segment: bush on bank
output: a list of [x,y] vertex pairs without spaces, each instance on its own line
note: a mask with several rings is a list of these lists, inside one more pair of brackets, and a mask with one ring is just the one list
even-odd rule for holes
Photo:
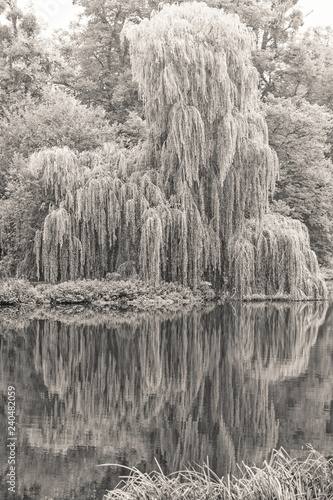
[[130,473],[126,480],[126,482],[104,496],[104,500],[134,500],[138,499],[153,500],[218,500],[305,500],[310,499],[333,500],[333,459],[328,460],[310,447],[310,452],[306,459],[302,462],[290,457],[285,450],[274,451],[270,463],[264,462],[263,468],[249,467],[243,465],[240,469],[243,475],[239,478],[219,478],[206,465],[198,470],[187,470],[165,476],[161,470],[149,473],[142,473],[135,468],[129,469]]
[[25,280],[21,279],[14,279],[10,278],[8,279],[0,281],[0,305],[9,306],[13,306],[23,304],[35,304],[37,297],[36,292],[29,282]]
[[[57,284],[43,283],[32,283],[26,280],[10,278],[0,280],[0,305],[7,306],[18,306],[26,304],[33,305],[65,305],[74,304],[90,305],[100,309],[123,309],[146,310],[151,308],[156,309],[175,309],[186,305],[207,303],[218,299],[223,300],[239,300],[239,298],[227,293],[217,295],[210,282],[201,282],[195,291],[176,283],[169,283],[163,282],[159,285],[154,285],[143,281],[135,277],[122,279],[117,273],[113,273],[103,280],[82,280],[62,282]],[[278,293],[274,295],[258,295],[244,296],[241,300],[250,302],[275,301],[292,301],[296,300],[288,295]]]
[[0,282],[0,305],[44,304],[48,305],[69,304],[80,304],[91,305],[102,308],[106,307],[119,308],[147,309],[152,308],[170,308],[180,305],[205,302],[213,300],[215,295],[210,283],[202,282],[195,292],[188,288],[175,283],[161,283],[158,287],[137,279],[102,281],[94,280],[86,280],[70,281],[57,284],[32,284],[24,280],[8,279]]

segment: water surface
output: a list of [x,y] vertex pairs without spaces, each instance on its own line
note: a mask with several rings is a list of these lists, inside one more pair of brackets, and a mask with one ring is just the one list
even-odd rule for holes
[[[73,309],[38,313],[27,319],[7,309],[0,310],[0,432],[2,440],[1,461],[1,498],[36,500],[102,499],[104,493],[116,485],[123,470],[112,467],[96,467],[102,463],[116,463],[149,471],[156,468],[155,457],[166,473],[180,469],[190,463],[204,464],[209,457],[209,465],[220,476],[234,471],[237,462],[262,464],[273,448],[281,446],[296,456],[305,456],[305,443],[312,443],[316,449],[327,456],[333,453],[333,307],[325,303],[298,303],[294,304],[239,304],[212,307],[202,311],[171,313],[107,315],[87,311],[73,314]],[[6,491],[7,451],[6,393],[8,385],[16,386],[18,427],[17,460],[17,496]]]

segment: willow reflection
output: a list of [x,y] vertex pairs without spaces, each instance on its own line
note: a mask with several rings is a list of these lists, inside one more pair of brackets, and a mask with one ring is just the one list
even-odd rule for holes
[[[111,461],[150,470],[155,467],[155,456],[167,472],[178,470],[189,463],[202,463],[209,457],[211,467],[220,475],[233,471],[236,463],[240,461],[260,463],[278,442],[278,427],[273,404],[269,397],[269,384],[273,381],[297,376],[306,369],[311,347],[316,341],[319,327],[324,322],[327,305],[320,303],[295,303],[291,305],[265,304],[241,304],[216,307],[212,310],[183,313],[126,316],[108,319],[103,316],[69,317],[52,315],[37,318],[21,329],[19,345],[7,322],[0,346],[2,381],[14,376],[18,385],[29,384],[34,401],[23,401],[22,415],[27,415],[22,439],[32,448],[44,449],[55,456],[82,447],[97,449]],[[33,418],[39,412],[38,427]],[[14,350],[16,356],[7,356]]]

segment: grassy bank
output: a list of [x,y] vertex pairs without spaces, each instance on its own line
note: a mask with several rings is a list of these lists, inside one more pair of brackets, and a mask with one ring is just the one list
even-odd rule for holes
[[[0,280],[0,306],[19,306],[26,305],[33,306],[44,305],[48,306],[67,305],[77,305],[90,306],[99,310],[130,310],[143,311],[153,309],[176,310],[187,306],[205,304],[216,300],[227,301],[240,301],[239,297],[228,293],[217,295],[209,282],[201,282],[196,291],[176,283],[162,283],[156,286],[136,278],[103,280],[85,280],[69,281],[55,284],[45,283],[32,283],[26,280],[10,278]],[[294,301],[297,299],[285,294],[277,293],[273,295],[260,295],[256,294],[242,297],[242,301],[248,302],[281,301],[279,302]],[[303,296],[297,300],[313,300]],[[320,300],[327,298],[323,296]]]
[[317,499],[326,500],[333,499],[333,460],[328,460],[311,448],[306,459],[301,462],[289,456],[283,449],[274,452],[269,463],[265,462],[262,468],[244,466],[240,467],[241,478],[235,478],[219,479],[206,465],[198,470],[187,470],[165,476],[161,470],[146,474],[142,473],[134,468],[129,470],[129,474],[124,484],[111,491],[105,496],[103,500],[132,500],[136,499],[153,500],[175,500],[179,499],[198,500],[285,500]]
[[32,306],[45,305],[51,305],[79,304],[92,306],[98,309],[131,309],[135,310],[168,309],[183,307],[184,305],[205,303],[215,299],[215,294],[209,283],[203,282],[195,292],[188,288],[174,283],[163,283],[158,286],[154,286],[137,279],[110,281],[86,280],[70,281],[57,284],[32,284],[27,281],[19,279],[8,279],[0,282],[0,305],[9,306],[18,306],[28,304]]

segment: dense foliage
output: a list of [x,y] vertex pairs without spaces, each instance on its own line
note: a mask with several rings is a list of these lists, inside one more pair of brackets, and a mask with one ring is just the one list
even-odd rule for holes
[[9,279],[0,281],[0,305],[20,306],[29,304],[33,308],[38,305],[81,304],[87,306],[93,305],[94,310],[110,311],[117,309],[134,311],[139,310],[161,309],[166,310],[185,308],[187,304],[191,306],[215,299],[215,294],[209,283],[202,283],[194,295],[192,290],[175,283],[162,283],[157,286],[152,285],[135,277],[121,279],[121,274],[113,273],[118,280],[85,280],[69,281],[57,284],[31,284],[25,280]]
[[[295,1],[211,1],[204,3],[169,5],[152,15],[153,2],[126,1],[121,5],[108,0],[78,1],[84,10],[77,24],[51,47],[40,38],[36,19],[17,10],[13,2],[5,2],[3,8],[9,21],[2,25],[3,67],[7,72],[5,93],[10,92],[12,102],[0,120],[1,136],[0,168],[2,176],[0,273],[54,281],[87,277],[100,278],[131,260],[143,279],[157,283],[162,279],[196,287],[203,278],[240,296],[281,293],[296,297],[321,295],[323,290],[313,249],[323,263],[329,264],[332,251],[332,166],[330,156],[331,125],[330,104],[330,90],[325,80],[330,74],[330,43],[328,31],[296,37],[302,18]],[[32,67],[31,59],[40,48],[33,86],[23,85],[18,75],[13,73],[10,54],[26,36],[35,49],[20,55],[24,62],[19,68]],[[274,148],[280,161],[281,172],[273,202],[277,160],[269,144]],[[256,91],[259,84],[269,130],[269,139]],[[289,215],[307,225],[311,238],[298,222],[288,220]],[[144,110],[138,99],[139,91],[144,99]],[[232,14],[237,13],[250,32]],[[130,77],[130,56],[135,83]],[[259,81],[252,60],[259,71]]]

